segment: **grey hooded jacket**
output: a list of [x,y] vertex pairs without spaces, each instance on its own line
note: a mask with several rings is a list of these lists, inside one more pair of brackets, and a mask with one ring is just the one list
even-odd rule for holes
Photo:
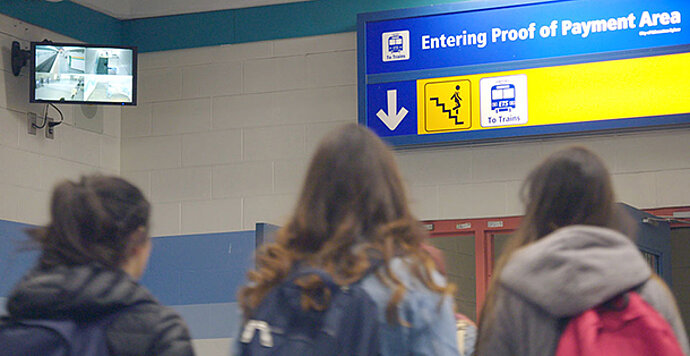
[[502,356],[541,355],[554,355],[562,330],[566,320],[623,292],[635,288],[645,300],[657,310],[671,325],[685,354],[690,354],[687,336],[674,299],[667,287],[659,278],[652,278],[652,272],[634,243],[625,236],[615,231],[598,227],[577,225],[560,229],[541,239],[516,251],[505,266],[499,279],[494,310],[489,321],[480,326],[481,343],[478,355]]

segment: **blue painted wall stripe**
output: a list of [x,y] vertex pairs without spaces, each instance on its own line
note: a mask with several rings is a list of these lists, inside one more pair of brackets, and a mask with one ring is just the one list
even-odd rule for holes
[[[147,269],[141,281],[164,305],[191,305],[213,303],[235,303],[238,288],[246,282],[246,272],[255,265],[253,258],[256,245],[255,230],[244,231],[161,237],[154,239],[154,245]],[[28,240],[25,230],[33,225],[0,220],[0,297],[6,297],[22,276],[35,265],[39,250],[26,250]]]
[[27,250],[29,243],[28,236],[25,232],[26,229],[32,227],[32,225],[9,221],[4,220],[0,220],[0,297],[6,297],[14,286],[26,272],[30,268],[34,265],[39,253],[37,250]]
[[[194,339],[233,338],[238,334],[238,327],[241,321],[241,314],[236,299],[238,285],[244,284],[246,272],[253,264],[253,255],[255,247],[255,231],[239,231],[234,232],[162,237],[154,239],[154,246],[147,271],[142,282],[160,301],[176,310],[187,323]],[[29,268],[33,267],[39,252],[35,250],[24,251],[28,240],[25,230],[34,226],[0,219],[0,316],[6,313],[6,296]],[[265,224],[256,224],[267,234],[274,232],[277,226]]]
[[154,244],[148,267],[141,281],[164,305],[184,305],[235,302],[238,288],[245,283],[246,272],[253,267],[253,257],[255,249],[255,231],[240,231],[234,232],[163,237],[154,239]]
[[86,42],[97,44],[119,45],[122,41],[122,26],[120,20],[80,5],[67,1],[53,3],[45,1],[7,0],[0,0],[0,13],[13,17],[34,25]]
[[453,0],[432,1],[428,0],[322,0],[249,8],[129,20],[120,20],[67,1],[52,3],[42,1],[0,0],[0,12],[7,15],[79,40],[92,43],[137,46],[140,52],[147,52],[279,39],[330,34],[355,31],[358,13],[415,7],[458,2]]
[[[154,246],[147,271],[142,282],[160,301],[176,310],[188,324],[192,337],[197,339],[230,338],[237,336],[241,317],[236,298],[237,287],[245,282],[246,271],[253,265],[253,254],[255,247],[255,231],[239,231],[235,232],[163,237],[154,239]],[[0,316],[6,313],[6,296],[23,275],[34,265],[39,252],[35,250],[24,251],[28,240],[25,230],[33,225],[3,220],[0,220]],[[275,226],[263,224],[263,229],[275,230]]]
[[123,43],[137,46],[140,52],[147,52],[218,45],[237,42],[235,38],[235,27],[234,23],[235,13],[231,11],[219,11],[195,14],[159,17],[137,20],[122,21],[123,31]]

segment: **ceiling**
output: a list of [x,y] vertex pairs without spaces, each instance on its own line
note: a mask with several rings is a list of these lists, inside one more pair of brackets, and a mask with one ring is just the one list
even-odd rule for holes
[[153,17],[230,9],[262,6],[296,2],[311,1],[309,0],[116,0],[69,0],[95,10],[120,19],[128,19]]

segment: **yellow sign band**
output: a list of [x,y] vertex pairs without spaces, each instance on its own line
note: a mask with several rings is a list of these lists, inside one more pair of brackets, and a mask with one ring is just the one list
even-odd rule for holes
[[[686,113],[690,112],[690,53],[676,54],[529,69],[439,78],[417,80],[418,120],[418,134],[493,129],[499,127],[519,127],[594,121]],[[525,75],[527,78],[527,122],[500,126],[482,127],[480,119],[480,79],[500,76]],[[512,105],[506,99],[501,105]],[[526,105],[516,101],[515,106]]]

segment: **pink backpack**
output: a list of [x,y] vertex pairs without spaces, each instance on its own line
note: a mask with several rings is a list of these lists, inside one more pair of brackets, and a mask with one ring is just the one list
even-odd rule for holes
[[555,356],[593,356],[597,355],[616,356],[654,355],[675,356],[685,356],[669,323],[637,293],[631,291],[616,298],[611,302],[587,310],[569,321],[559,341]]

